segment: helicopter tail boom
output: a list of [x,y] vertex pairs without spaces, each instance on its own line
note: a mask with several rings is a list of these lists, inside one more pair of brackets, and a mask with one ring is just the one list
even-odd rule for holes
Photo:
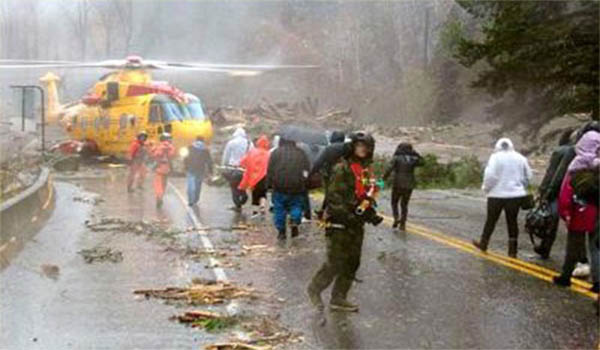
[[47,97],[47,121],[50,123],[56,123],[59,118],[58,118],[61,107],[58,94],[57,83],[60,79],[58,76],[51,72],[49,72],[39,79],[40,81],[46,83]]

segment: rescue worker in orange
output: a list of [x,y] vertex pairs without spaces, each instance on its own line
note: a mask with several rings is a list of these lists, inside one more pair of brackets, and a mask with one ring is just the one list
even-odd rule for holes
[[160,137],[160,142],[153,150],[152,155],[156,163],[154,170],[155,174],[154,181],[154,187],[156,198],[156,205],[158,208],[162,207],[164,194],[166,189],[168,175],[171,171],[171,161],[175,154],[176,153],[174,145],[172,143],[172,139],[170,133],[163,133]]
[[137,188],[142,188],[147,173],[147,169],[145,164],[148,154],[148,149],[146,143],[148,136],[146,132],[142,131],[137,136],[135,140],[131,144],[129,150],[130,165],[127,186],[128,192],[132,192],[137,179]]
[[252,192],[252,203],[253,207],[252,218],[257,217],[260,215],[266,215],[267,190],[266,177],[270,154],[269,150],[270,146],[269,140],[265,135],[261,135],[256,142],[257,147],[250,149],[240,161],[240,167],[245,169],[242,179],[238,187],[238,190],[245,191],[249,188]]

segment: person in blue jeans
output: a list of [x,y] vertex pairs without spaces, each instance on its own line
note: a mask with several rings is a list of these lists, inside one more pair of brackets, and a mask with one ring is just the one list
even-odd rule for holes
[[295,142],[287,138],[286,135],[280,135],[279,145],[271,154],[269,161],[267,172],[267,186],[273,190],[272,199],[274,219],[274,224],[278,232],[278,240],[286,240],[286,226],[287,216],[290,215],[292,237],[298,236],[299,232],[298,226],[301,222],[304,209],[305,194],[307,190],[307,181],[310,168],[310,163],[308,158],[304,152],[296,146]]
[[203,181],[206,175],[211,176],[213,171],[213,162],[208,149],[206,146],[202,137],[198,136],[193,144],[188,147],[187,155],[184,160],[184,164],[187,175],[187,185],[188,205],[191,207],[197,204],[199,200]]

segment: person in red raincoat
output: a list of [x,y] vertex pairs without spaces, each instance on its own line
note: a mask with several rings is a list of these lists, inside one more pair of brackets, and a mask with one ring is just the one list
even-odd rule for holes
[[148,136],[146,132],[144,130],[138,134],[136,139],[131,144],[129,150],[130,165],[127,186],[128,192],[132,192],[137,179],[137,187],[141,188],[143,185],[147,171],[145,164],[146,159],[148,155],[148,150],[146,145],[146,141]]
[[600,285],[598,269],[599,262],[597,242],[598,228],[598,217],[599,209],[597,204],[592,202],[585,202],[577,198],[572,183],[572,174],[568,172],[563,181],[559,197],[558,210],[560,216],[566,223],[568,230],[566,253],[561,275],[554,277],[553,281],[555,285],[564,286],[571,286],[571,276],[577,262],[581,260],[585,255],[586,238],[587,236],[592,268],[592,291],[598,293]]
[[171,171],[171,160],[175,155],[175,148],[172,143],[172,139],[170,133],[163,133],[160,137],[160,142],[153,150],[152,155],[156,163],[154,171],[155,172],[154,183],[154,187],[156,198],[156,206],[160,208],[163,202],[163,198],[166,188],[168,175]]
[[269,140],[265,135],[261,135],[256,142],[256,147],[249,150],[246,154],[240,161],[240,166],[245,169],[242,179],[237,189],[244,191],[250,189],[252,193],[253,216],[258,216],[260,211],[261,215],[266,215],[266,200],[267,194],[266,177],[270,154],[269,150],[270,146]]

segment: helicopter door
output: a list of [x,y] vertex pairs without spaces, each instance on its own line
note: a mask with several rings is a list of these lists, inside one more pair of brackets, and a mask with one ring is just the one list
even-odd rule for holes
[[106,147],[107,143],[109,139],[109,132],[106,121],[108,120],[108,116],[99,109],[97,109],[96,114],[97,115],[94,119],[94,125],[95,141],[101,149]]
[[152,103],[150,109],[150,113],[148,122],[149,122],[148,130],[149,138],[154,139],[158,139],[159,135],[163,132],[161,121],[162,110],[160,104],[156,103]]

